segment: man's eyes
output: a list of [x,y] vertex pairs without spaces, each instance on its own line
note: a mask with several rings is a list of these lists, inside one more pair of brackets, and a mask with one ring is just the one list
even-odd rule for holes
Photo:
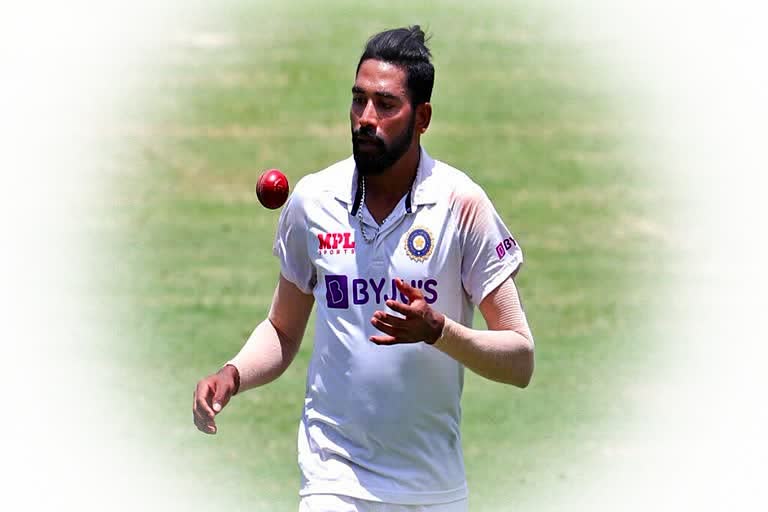
[[[397,104],[390,101],[383,101],[379,100],[375,102],[375,108],[386,111],[391,111],[397,108]],[[359,97],[353,97],[352,102],[356,105],[363,106],[367,104],[367,98],[361,96]]]

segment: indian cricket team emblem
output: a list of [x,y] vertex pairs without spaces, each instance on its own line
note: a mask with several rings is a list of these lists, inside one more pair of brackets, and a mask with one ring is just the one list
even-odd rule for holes
[[418,226],[411,229],[405,236],[405,248],[406,252],[411,259],[418,262],[423,262],[427,260],[431,254],[434,246],[433,237],[430,231],[423,227]]

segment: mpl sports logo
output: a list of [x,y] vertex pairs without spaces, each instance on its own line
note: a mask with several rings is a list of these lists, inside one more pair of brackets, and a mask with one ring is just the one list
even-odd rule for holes
[[[349,309],[350,301],[354,305],[364,305],[371,302],[381,305],[391,298],[407,304],[407,298],[400,294],[394,278],[357,278],[351,279],[346,275],[326,275],[325,278],[327,307],[331,309]],[[410,280],[410,284],[423,292],[425,301],[429,304],[436,302],[438,298],[437,283],[435,279],[420,280]]]
[[350,232],[340,232],[336,233],[318,233],[317,236],[319,244],[318,249],[318,254],[354,254],[355,250],[355,243]]

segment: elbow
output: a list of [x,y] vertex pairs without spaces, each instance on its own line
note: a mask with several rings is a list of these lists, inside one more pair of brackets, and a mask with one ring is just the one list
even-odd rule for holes
[[532,370],[523,376],[520,376],[517,381],[512,384],[519,388],[523,389],[527,388],[530,383],[532,379],[533,371],[532,373]]
[[527,388],[532,379],[535,365],[534,349],[532,343],[529,343],[527,347],[526,347],[518,353],[518,360],[514,367],[512,378],[509,383],[521,389]]

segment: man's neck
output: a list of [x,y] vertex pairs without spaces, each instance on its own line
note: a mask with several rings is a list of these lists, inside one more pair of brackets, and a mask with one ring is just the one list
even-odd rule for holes
[[365,177],[366,183],[366,199],[372,199],[378,201],[399,201],[410,189],[416,174],[420,159],[420,146],[416,142],[393,166],[379,175]]

